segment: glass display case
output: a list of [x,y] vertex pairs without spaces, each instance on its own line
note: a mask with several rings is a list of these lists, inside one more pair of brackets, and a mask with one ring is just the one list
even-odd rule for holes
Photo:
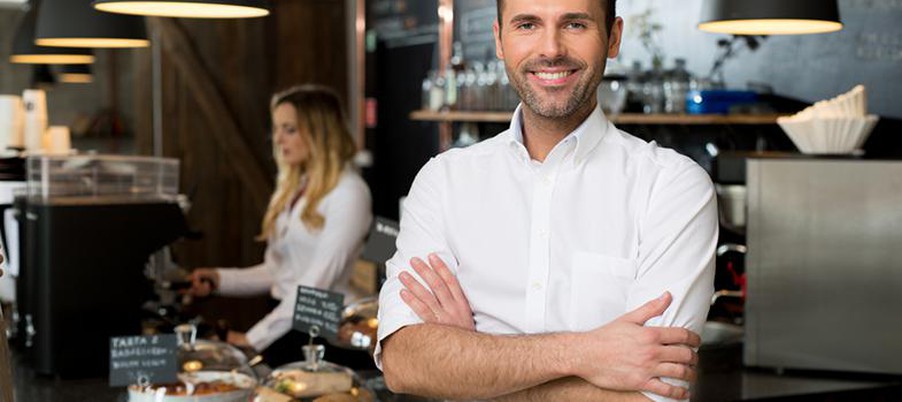
[[178,159],[134,156],[104,155],[34,155],[27,158],[27,194],[30,203],[118,203],[160,201],[172,201],[177,199],[179,182],[179,163]]

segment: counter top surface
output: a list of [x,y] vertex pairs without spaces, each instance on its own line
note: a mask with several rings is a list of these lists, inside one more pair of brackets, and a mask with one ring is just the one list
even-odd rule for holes
[[732,345],[703,346],[699,353],[698,380],[693,396],[693,401],[752,401],[756,400],[817,401],[891,401],[902,400],[902,376],[879,376],[844,373],[828,373],[786,370],[782,375],[771,369],[748,368],[742,366],[742,343],[730,344]]
[[[802,373],[789,372],[779,375],[772,371],[745,368],[741,366],[742,350],[741,344],[703,348],[700,352],[699,379],[693,394],[692,401],[733,401],[737,400],[800,401],[889,401],[902,400],[902,376],[897,377]],[[72,379],[61,379],[38,375],[28,367],[21,353],[13,352],[14,381],[17,402],[96,402],[100,401],[127,402],[127,395],[124,389],[108,387],[106,378]],[[400,402],[425,400],[380,392],[381,401]],[[360,373],[368,383],[379,373]]]

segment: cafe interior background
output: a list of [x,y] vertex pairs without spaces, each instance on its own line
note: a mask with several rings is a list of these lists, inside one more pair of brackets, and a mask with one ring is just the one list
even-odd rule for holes
[[[21,307],[26,297],[50,299],[40,284],[21,285],[27,269],[40,269],[49,289],[59,290],[56,280],[80,291],[55,294],[54,304],[71,304],[81,321],[54,322],[55,338],[74,330],[92,334],[80,338],[103,372],[109,333],[89,331],[111,320],[109,306],[154,282],[141,276],[144,262],[165,246],[167,262],[183,267],[252,265],[261,259],[264,244],[254,241],[275,177],[269,137],[269,96],[276,91],[300,83],[320,83],[334,88],[345,102],[360,152],[356,159],[373,194],[374,215],[397,221],[400,202],[422,164],[447,148],[466,146],[505,130],[516,100],[494,55],[491,27],[496,5],[489,0],[274,0],[267,16],[245,19],[139,18],[146,43],[134,48],[94,48],[87,82],[66,82],[61,65],[15,63],[15,41],[23,32],[29,8],[24,0],[0,0],[0,91],[5,102],[31,88],[45,91],[47,126],[58,127],[55,139],[63,142],[26,153],[66,159],[89,154],[176,158],[174,193],[181,195],[185,223],[159,224],[172,211],[145,217],[148,221],[113,224],[106,215],[52,232],[21,238],[0,290],[15,361],[40,353],[23,346],[30,333]],[[745,365],[885,376],[902,376],[902,310],[902,266],[893,246],[902,241],[902,164],[902,106],[896,99],[902,88],[902,2],[896,0],[837,0],[842,31],[800,35],[735,35],[699,30],[707,0],[620,0],[617,13],[626,20],[622,52],[609,66],[598,95],[607,114],[624,130],[690,156],[710,173],[717,186],[722,220],[716,289],[721,300],[712,302],[712,342],[740,346]],[[35,263],[40,255],[85,252],[74,248],[104,251],[134,248],[144,259],[117,290],[91,271],[91,261]],[[182,314],[222,317],[235,329],[245,329],[266,310],[264,298],[235,301],[213,298],[182,306]],[[4,210],[15,211],[13,196],[51,172],[30,171],[6,129],[1,169]],[[792,116],[815,103],[848,93],[841,101],[865,103],[866,112],[847,116],[794,117],[778,125],[778,116]],[[828,131],[839,136],[871,133],[862,142],[834,149],[828,144],[799,142]],[[380,261],[362,263],[355,279],[363,294],[377,291]],[[75,368],[50,356],[31,375],[68,376]],[[72,13],[53,17],[90,32],[96,25],[90,17]],[[840,129],[826,124],[792,128],[793,120],[854,120]],[[4,250],[10,256],[10,226],[4,224]],[[850,341],[838,349],[831,342],[843,336]],[[50,14],[54,0],[42,0]],[[98,293],[93,305],[84,294]]]

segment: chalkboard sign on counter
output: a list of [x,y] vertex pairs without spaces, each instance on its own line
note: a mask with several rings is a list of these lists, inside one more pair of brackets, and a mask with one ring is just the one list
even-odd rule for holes
[[173,334],[162,335],[110,337],[110,354],[109,385],[115,387],[136,384],[152,384],[173,383],[177,381],[178,367],[176,352],[177,348],[177,337]]
[[293,322],[293,329],[306,333],[310,333],[311,329],[315,328],[319,336],[333,340],[337,338],[339,325],[344,304],[344,294],[303,286],[299,286],[298,290]]

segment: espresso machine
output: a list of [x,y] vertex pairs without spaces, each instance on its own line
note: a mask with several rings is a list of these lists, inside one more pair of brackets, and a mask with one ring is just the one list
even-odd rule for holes
[[150,256],[187,233],[186,219],[178,201],[179,161],[171,159],[128,156],[76,155],[72,156],[32,156],[27,159],[27,192],[15,201],[20,223],[21,254],[18,290],[19,331],[27,358],[37,373],[67,377],[98,376],[108,369],[108,349],[110,336],[141,334],[142,303],[153,297],[153,284],[148,281],[144,271]]

